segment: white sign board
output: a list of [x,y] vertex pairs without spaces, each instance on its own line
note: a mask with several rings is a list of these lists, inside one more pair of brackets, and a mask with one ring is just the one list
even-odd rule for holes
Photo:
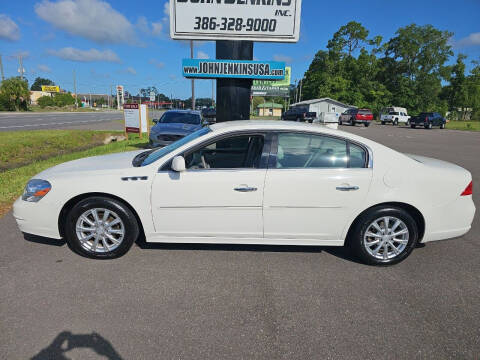
[[117,94],[117,109],[120,110],[124,103],[124,88],[122,85],[118,85],[116,86]]
[[170,0],[170,20],[171,26],[170,31],[172,39],[235,40],[243,40],[273,42],[295,42],[299,41],[301,11],[301,0]]
[[128,133],[140,133],[140,128],[142,133],[146,133],[149,131],[148,126],[148,119],[147,106],[144,104],[141,105],[137,104],[124,104],[125,131]]
[[153,102],[155,101],[156,96],[154,92],[150,92],[149,97],[150,97],[150,101]]

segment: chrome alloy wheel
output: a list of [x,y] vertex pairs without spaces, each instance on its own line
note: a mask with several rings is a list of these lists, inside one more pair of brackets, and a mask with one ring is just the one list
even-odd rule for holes
[[381,260],[389,260],[394,258],[404,251],[409,241],[409,232],[408,228],[404,222],[396,217],[388,216],[376,219],[368,226],[363,239],[363,246],[370,255]]
[[78,219],[76,223],[76,235],[82,247],[87,250],[96,253],[104,253],[112,251],[119,247],[123,240],[125,235],[125,227],[120,217],[114,212],[110,210],[102,208],[94,208],[84,212]]

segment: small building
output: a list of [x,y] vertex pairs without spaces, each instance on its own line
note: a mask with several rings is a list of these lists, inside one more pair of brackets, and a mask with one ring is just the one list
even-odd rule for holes
[[329,98],[319,98],[321,99],[316,99],[304,101],[297,103],[291,105],[291,107],[305,107],[307,112],[316,112],[318,117],[322,113],[326,114],[329,113],[334,113],[341,114],[348,109],[357,107],[351,105],[345,104],[339,101]]
[[282,115],[283,105],[277,103],[269,102],[265,102],[267,103],[262,103],[257,106],[258,117],[259,116],[266,116],[281,117]]
[[33,105],[37,105],[37,102],[40,97],[45,96],[52,96],[50,92],[38,91],[30,91],[30,104]]

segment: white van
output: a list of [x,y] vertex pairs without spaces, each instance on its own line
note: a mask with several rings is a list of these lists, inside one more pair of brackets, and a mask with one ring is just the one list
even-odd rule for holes
[[407,125],[409,124],[410,115],[409,117],[405,108],[399,107],[389,107],[382,110],[381,119],[381,124],[384,125],[387,123],[392,123],[393,125],[397,125],[401,123]]

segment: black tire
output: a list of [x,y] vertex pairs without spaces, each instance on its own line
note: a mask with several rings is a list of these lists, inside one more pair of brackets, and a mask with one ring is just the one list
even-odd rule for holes
[[443,123],[440,125],[440,129],[445,129],[445,123]]
[[381,125],[385,125],[385,121],[381,121]]
[[370,123],[364,123],[365,128],[366,127],[369,127],[370,125]]
[[398,119],[395,119],[393,123],[393,125],[398,126]]
[[[98,259],[111,259],[123,256],[131,247],[138,237],[140,232],[138,223],[135,216],[129,208],[122,202],[106,197],[89,197],[79,202],[71,209],[67,215],[65,225],[65,234],[66,240],[70,248],[77,253],[86,257]],[[123,223],[125,234],[119,246],[111,251],[101,253],[88,250],[82,246],[80,241],[77,236],[76,229],[76,224],[79,217],[87,211],[96,208],[106,209],[116,213]]]
[[412,124],[410,125],[412,129],[415,129],[416,127],[416,125],[414,124]]
[[[377,265],[384,266],[396,264],[406,259],[417,245],[418,239],[418,226],[416,222],[408,212],[401,208],[390,206],[386,207],[378,206],[369,210],[360,216],[355,222],[349,233],[349,237],[347,240],[347,244],[356,256],[364,263],[370,265]],[[409,233],[409,238],[405,249],[393,258],[384,260],[385,259],[379,259],[368,253],[363,244],[364,235],[371,223],[377,219],[384,217],[385,216],[390,216],[400,219],[407,226]]]
[[339,118],[339,125],[342,125],[342,122]]
[[433,125],[432,127],[432,123],[430,123],[424,126],[426,130],[427,129],[432,129]]
[[355,126],[355,120],[354,122],[353,118],[351,118],[349,124],[351,126]]

